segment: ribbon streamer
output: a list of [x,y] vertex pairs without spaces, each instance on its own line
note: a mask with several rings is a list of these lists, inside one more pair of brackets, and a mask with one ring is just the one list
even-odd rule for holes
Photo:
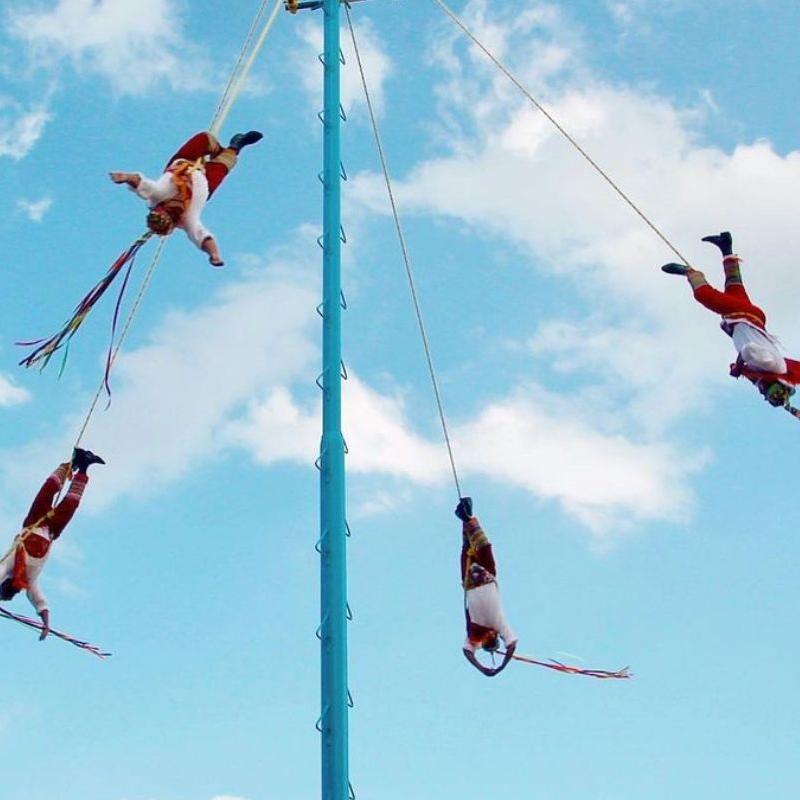
[[[75,638],[67,634],[51,629],[49,635],[54,636],[98,657],[103,660],[112,655],[87,642]],[[20,615],[15,614],[0,606],[0,616],[41,632],[43,628],[42,622]]]
[[68,354],[70,341],[90,312],[127,263],[128,267],[116,303],[112,327],[112,339],[107,360],[104,382],[109,393],[108,380],[110,370],[111,354],[119,309],[137,253],[153,234],[148,231],[140,237],[116,259],[102,279],[86,294],[76,307],[71,318],[66,322],[58,332],[47,338],[16,342],[21,346],[35,346],[34,350],[18,363],[22,366],[29,367],[40,363],[40,371],[45,368],[56,351],[64,347],[64,354],[59,374],[63,372]]
[[[565,664],[553,659],[547,661],[543,661],[527,656],[513,654],[512,659],[569,674],[581,675],[601,679],[630,679],[632,675],[627,667],[614,671],[595,669],[587,669]],[[506,653],[500,652],[501,656]]]

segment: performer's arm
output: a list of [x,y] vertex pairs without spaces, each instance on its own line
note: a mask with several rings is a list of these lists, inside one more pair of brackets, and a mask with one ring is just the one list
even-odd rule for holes
[[151,206],[155,205],[174,196],[176,191],[171,173],[164,173],[158,179],[153,180],[139,173],[132,173],[138,180],[135,185],[128,183],[131,190],[144,200]]
[[517,647],[517,642],[515,641],[506,646],[506,650],[502,662],[493,672],[494,675],[498,674],[503,671],[511,660]]
[[43,626],[42,631],[39,638],[39,641],[43,641],[50,633],[50,619],[49,610],[46,609],[41,612],[40,616],[42,621]]
[[495,674],[494,670],[485,666],[479,662],[474,653],[474,651],[465,646],[462,651],[467,661],[483,674],[490,677]]
[[37,581],[31,583],[26,592],[28,599],[33,606],[42,621],[43,629],[40,637],[40,641],[46,638],[49,633],[49,611],[47,599],[41,590]]
[[40,521],[51,510],[54,497],[61,489],[69,471],[69,463],[61,463],[47,479],[39,490],[23,523],[23,528],[33,525]]

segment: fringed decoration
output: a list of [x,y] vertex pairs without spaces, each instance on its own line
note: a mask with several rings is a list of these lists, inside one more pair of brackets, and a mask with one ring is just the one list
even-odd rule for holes
[[110,370],[111,352],[119,309],[137,253],[153,234],[148,231],[140,237],[116,259],[105,275],[78,304],[72,316],[57,333],[46,339],[16,342],[22,346],[36,346],[32,352],[18,363],[27,368],[40,363],[40,371],[45,368],[56,351],[64,347],[64,355],[59,372],[60,377],[66,364],[70,341],[90,312],[126,264],[128,266],[116,304],[112,329],[112,342],[109,348],[105,377],[105,384],[108,392],[108,378]]
[[[103,660],[113,654],[101,651],[99,648],[89,643],[75,638],[67,634],[51,629],[49,635],[54,636],[98,657]],[[41,632],[44,629],[42,623],[34,619],[12,613],[0,606],[0,616]]]
[[586,669],[575,666],[564,664],[553,659],[546,661],[541,661],[531,657],[513,654],[512,659],[565,673],[580,675],[602,679],[629,679],[633,676],[628,667],[615,671],[611,671],[596,669]]

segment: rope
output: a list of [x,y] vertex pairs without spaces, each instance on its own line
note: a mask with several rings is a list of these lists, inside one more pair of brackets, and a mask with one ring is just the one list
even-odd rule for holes
[[249,48],[256,31],[259,23],[269,0],[263,0],[251,24],[237,59],[229,76],[227,84],[219,100],[209,127],[209,131],[216,134],[220,126],[217,123],[224,105],[226,104],[234,78],[238,73],[242,62]]
[[106,374],[100,382],[85,418],[80,428],[73,447],[79,446],[87,428],[107,381],[107,376],[117,356],[128,333],[145,294],[150,284],[155,270],[159,262],[167,240],[166,238],[161,238],[149,266],[144,275],[139,291],[129,312],[116,344],[108,360]]
[[438,381],[432,358],[431,349],[424,322],[405,237],[402,228],[391,182],[388,165],[364,71],[348,4],[345,2],[344,6],[358,66],[376,144],[390,203],[395,226],[399,241],[416,317],[424,349],[429,373],[455,485],[459,499],[462,494],[452,446],[447,425]]
[[442,0],[433,0],[463,32],[505,75],[522,93],[548,120],[559,132],[612,188],[618,195],[660,239],[685,265],[690,266],[689,262],[686,258],[668,238],[645,214],[556,119],[491,51],[483,45],[466,25]]
[[[105,652],[87,642],[75,638],[68,634],[60,632],[50,628],[49,635],[54,636],[94,655],[103,660],[113,654]],[[0,607],[0,616],[6,619],[13,621],[25,626],[39,631],[43,631],[43,625],[36,620],[10,612],[4,608]]]
[[[215,136],[219,132],[244,85],[255,61],[274,22],[282,6],[282,0],[276,0],[273,10],[266,22],[246,61],[237,74],[237,69],[243,60],[246,49],[245,45],[242,50],[230,78],[224,94],[212,121],[210,130]],[[257,13],[245,44],[247,45],[252,38],[252,34],[269,0],[262,0],[262,4]]]

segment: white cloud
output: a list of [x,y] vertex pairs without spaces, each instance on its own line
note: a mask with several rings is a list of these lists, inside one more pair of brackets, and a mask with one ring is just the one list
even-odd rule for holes
[[[423,483],[438,482],[446,475],[447,461],[442,449],[414,433],[406,417],[401,399],[382,395],[372,389],[351,372],[343,391],[343,428],[349,449],[348,469],[355,473],[375,473],[400,477]],[[319,437],[319,403],[305,410],[298,406],[286,388],[271,391],[264,401],[251,407],[246,417],[231,423],[226,433],[227,439],[251,451],[256,459],[265,464],[287,459],[310,464],[317,456]]]
[[[313,274],[302,263],[274,261],[268,269],[261,269],[221,289],[204,305],[190,311],[171,311],[154,330],[146,344],[119,357],[112,379],[112,407],[105,413],[100,405],[92,419],[83,444],[104,456],[109,466],[93,470],[93,487],[86,497],[87,509],[105,507],[125,493],[153,494],[220,452],[219,434],[231,419],[242,413],[249,398],[307,376],[316,352],[317,297],[313,289]],[[89,398],[78,399],[74,410],[57,424],[58,438],[34,441],[25,448],[25,468],[6,475],[7,492],[20,491],[46,474],[56,453],[69,452],[72,437],[82,421]]]
[[[451,425],[451,433],[460,472],[520,487],[537,497],[554,501],[604,541],[630,531],[635,524],[655,520],[687,520],[694,501],[685,477],[705,463],[704,453],[686,457],[679,449],[662,442],[647,440],[635,441],[619,433],[603,433],[589,414],[584,418],[561,399],[534,385],[517,389],[511,396],[499,399],[478,412],[474,419]],[[353,474],[377,474],[409,480],[420,485],[445,485],[451,478],[444,444],[437,438],[429,440],[415,432],[399,397],[380,395],[351,373],[345,388],[343,426],[350,451],[346,467]],[[318,406],[302,410],[283,387],[249,409],[248,414],[227,427],[226,438],[251,451],[262,464],[288,459],[308,464],[314,458],[319,435]],[[358,513],[368,515],[391,509],[387,493],[377,490],[371,498],[358,502]]]
[[601,539],[608,540],[629,532],[642,523],[656,520],[687,521],[693,508],[694,498],[686,480],[687,476],[704,464],[705,455],[685,456],[678,447],[656,441],[636,441],[621,434],[604,434],[592,423],[591,414],[579,415],[574,408],[565,407],[564,399],[547,393],[539,387],[531,386],[488,406],[474,421],[458,427],[454,434],[462,468],[489,478],[526,489],[538,497],[557,502],[565,511],[576,517]]
[[16,161],[21,160],[31,151],[42,135],[45,125],[52,119],[52,115],[44,106],[36,106],[27,111],[23,111],[19,105],[0,98],[0,157],[8,157]]
[[[373,26],[366,20],[353,24],[370,94],[376,113],[380,114],[385,104],[385,83],[392,73],[392,64]],[[321,108],[322,104],[321,86],[322,66],[319,61],[308,57],[308,52],[322,53],[323,48],[322,29],[312,21],[299,21],[298,32],[305,48],[296,54],[296,63],[302,84],[315,106]],[[366,105],[357,62],[348,28],[342,27],[341,47],[346,63],[342,68],[341,101],[346,113],[350,113],[357,104]]]
[[139,94],[151,88],[167,85],[180,90],[204,88],[208,82],[208,65],[200,47],[187,40],[181,32],[183,27],[176,3],[171,0],[138,0],[134,3],[111,0],[60,0],[48,9],[27,5],[8,12],[8,29],[12,36],[26,44],[33,59],[40,64],[53,65],[60,59],[67,59],[78,71],[104,77],[121,93]]
[[44,197],[35,201],[24,199],[18,199],[17,204],[17,209],[26,214],[31,221],[36,222],[41,222],[45,215],[52,205],[52,198],[48,197]]
[[0,373],[0,407],[16,405],[26,402],[30,399],[30,393],[25,389],[16,385],[11,378],[5,376]]

